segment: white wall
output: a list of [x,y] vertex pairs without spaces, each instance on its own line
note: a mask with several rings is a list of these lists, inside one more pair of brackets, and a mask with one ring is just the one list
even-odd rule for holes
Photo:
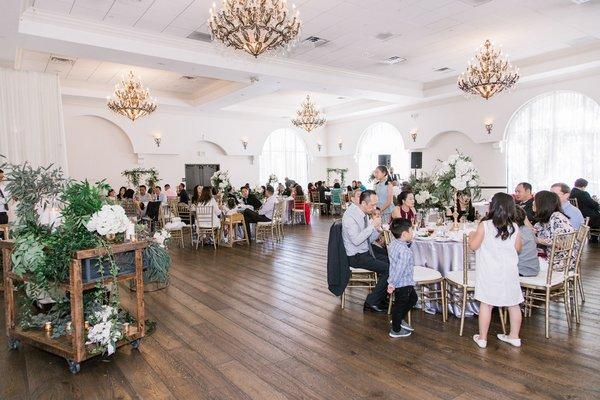
[[[405,145],[412,151],[423,151],[424,170],[431,171],[437,158],[444,158],[457,148],[468,155],[472,156],[483,177],[485,185],[506,185],[506,166],[505,155],[501,152],[499,144],[504,138],[505,129],[512,115],[527,101],[541,94],[556,90],[572,90],[581,92],[600,103],[600,74],[586,77],[568,79],[535,86],[522,85],[514,91],[495,96],[491,100],[458,98],[449,100],[443,104],[427,105],[417,108],[329,123],[326,128],[327,145],[330,150],[330,167],[344,166],[349,169],[349,180],[358,176],[357,164],[354,158],[358,141],[363,131],[375,122],[387,122],[393,125],[402,133]],[[410,115],[417,113],[416,125],[420,128],[416,143],[410,138],[410,133],[415,126],[415,121]],[[487,135],[484,125],[487,121],[492,121],[494,125],[492,135]],[[339,150],[336,145],[341,137],[344,149]]]
[[[285,122],[253,119],[236,119],[174,113],[159,110],[150,116],[133,122],[109,112],[104,105],[79,104],[68,101],[64,104],[65,123],[68,140],[69,175],[78,178],[98,179],[107,177],[109,184],[116,187],[122,184],[121,171],[137,166],[156,167],[163,183],[178,184],[185,176],[185,164],[220,164],[221,170],[230,170],[232,184],[240,186],[248,181],[251,185],[259,184],[259,157],[264,143],[269,134],[275,130],[287,126]],[[324,141],[322,135],[297,132],[305,140],[309,154],[309,181],[326,175],[327,162],[326,153],[317,151],[317,140]],[[159,148],[155,144],[152,135],[159,131],[163,137]],[[244,150],[241,141],[242,136],[248,139],[248,148]]]

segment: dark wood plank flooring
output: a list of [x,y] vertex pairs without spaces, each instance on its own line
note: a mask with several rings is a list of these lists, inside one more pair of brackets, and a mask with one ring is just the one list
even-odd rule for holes
[[[7,351],[6,336],[0,334],[0,399],[350,399],[545,399],[549,398],[600,399],[600,247],[589,245],[584,256],[584,278],[587,300],[582,309],[582,323],[568,332],[561,305],[554,305],[551,312],[551,340],[544,339],[543,314],[539,312],[524,320],[522,332],[523,347],[518,350],[491,338],[487,349],[478,349],[470,338],[476,329],[476,319],[467,319],[464,337],[458,337],[458,320],[451,316],[448,323],[442,324],[441,317],[412,312],[416,331],[410,338],[395,340],[388,339],[388,317],[362,313],[362,304],[367,291],[359,289],[350,290],[346,310],[340,310],[339,300],[328,292],[326,285],[326,248],[330,219],[315,216],[312,226],[287,227],[284,243],[233,248],[173,249],[172,284],[167,290],[148,294],[146,298],[147,315],[158,322],[157,332],[144,339],[139,351],[125,346],[114,357],[94,359],[84,363],[79,374],[71,376],[63,359],[28,346],[15,351]],[[496,316],[490,333],[500,331]],[[129,294],[124,290],[124,300],[128,301]]]

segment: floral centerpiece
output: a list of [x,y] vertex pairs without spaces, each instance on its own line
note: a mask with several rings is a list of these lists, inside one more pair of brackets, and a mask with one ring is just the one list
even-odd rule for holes
[[274,174],[270,174],[269,177],[267,184],[273,187],[278,183],[278,179],[276,175]]
[[211,178],[211,182],[212,186],[216,188],[221,192],[228,193],[232,185],[231,184],[229,178],[229,171],[216,171]]
[[436,182],[437,192],[445,205],[449,206],[455,204],[457,192],[469,193],[473,197],[478,197],[480,194],[480,178],[477,170],[470,157],[456,151],[456,154],[450,155],[446,161],[441,161],[436,173]]
[[410,185],[415,195],[416,208],[426,210],[440,207],[440,200],[438,196],[435,178],[431,175],[426,174],[422,174],[420,178],[412,176],[410,181]]
[[127,216],[123,208],[119,205],[103,205],[102,208],[91,216],[89,222],[85,225],[89,232],[97,232],[97,233],[108,238],[114,238],[116,234],[125,232],[132,223]]

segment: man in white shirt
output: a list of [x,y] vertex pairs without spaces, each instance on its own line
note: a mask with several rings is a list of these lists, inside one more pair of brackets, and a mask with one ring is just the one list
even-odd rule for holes
[[8,224],[8,207],[9,195],[6,189],[6,185],[4,179],[4,171],[0,169],[0,224]]
[[250,223],[265,222],[269,222],[272,220],[275,206],[277,198],[274,195],[274,191],[273,187],[269,185],[266,189],[265,193],[266,199],[264,204],[260,208],[257,212],[253,210],[249,209],[245,209],[243,213],[248,234],[250,234]]
[[379,313],[387,312],[382,306],[386,298],[387,288],[387,280],[389,272],[389,263],[375,258],[371,243],[377,240],[381,232],[382,219],[378,216],[368,219],[375,209],[378,199],[376,193],[372,190],[366,190],[361,193],[358,205],[349,207],[342,217],[342,236],[350,267],[366,269],[378,273],[378,282],[372,292],[368,295],[364,304],[364,310]]
[[154,198],[155,196],[155,201],[159,201],[164,204],[167,202],[167,195],[163,192],[162,191],[160,186],[155,186],[153,192]]

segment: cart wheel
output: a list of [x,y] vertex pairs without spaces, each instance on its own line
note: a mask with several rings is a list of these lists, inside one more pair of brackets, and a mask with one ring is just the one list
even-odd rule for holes
[[73,374],[78,374],[76,373],[80,372],[80,363],[76,362],[72,360],[67,360],[70,372]]
[[138,349],[141,343],[141,339],[137,339],[133,341],[132,340],[131,344],[134,349]]
[[10,350],[16,350],[20,347],[21,343],[19,340],[15,339],[9,339],[8,341],[8,345]]

